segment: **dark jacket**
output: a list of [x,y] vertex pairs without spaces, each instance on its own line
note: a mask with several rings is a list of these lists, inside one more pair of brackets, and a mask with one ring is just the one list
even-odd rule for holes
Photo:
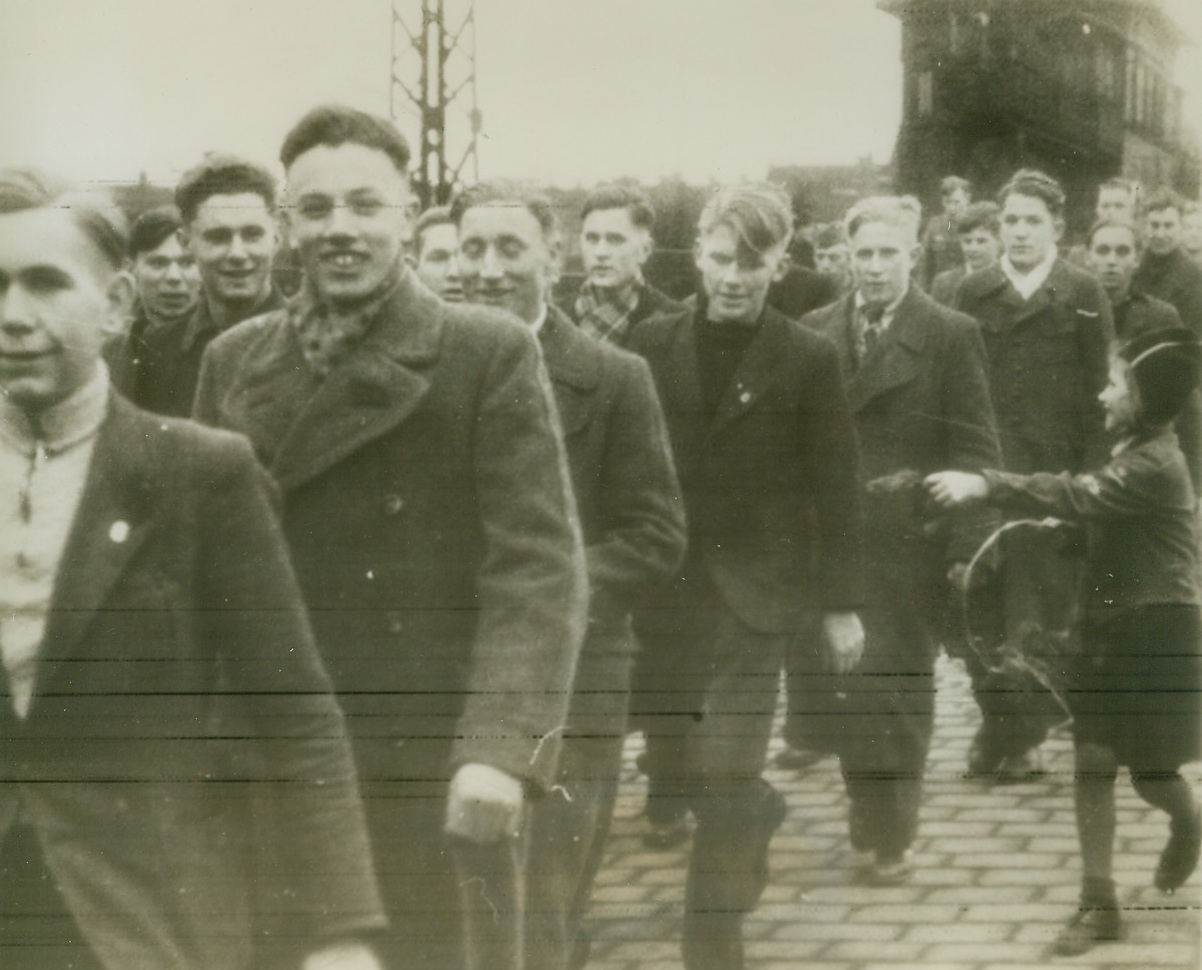
[[835,349],[830,342],[768,307],[711,421],[703,407],[696,341],[695,305],[678,312],[650,319],[632,332],[629,346],[649,361],[667,421],[688,517],[690,550],[686,568],[703,568],[731,609],[748,625],[765,633],[796,632],[808,610],[849,611],[862,603],[862,529],[856,439]]
[[[943,469],[978,471],[1001,463],[988,386],[983,344],[977,324],[969,317],[939,305],[915,286],[911,286],[878,344],[861,364],[857,363],[855,347],[857,331],[854,294],[803,318],[803,323],[834,341],[848,380],[848,394],[860,442],[861,475],[867,483],[904,471],[926,474]],[[974,524],[980,517],[961,517],[951,542],[947,530],[924,528],[922,499],[915,488],[897,494],[882,490],[866,500],[869,530],[874,545],[888,540],[934,542],[944,561],[968,561],[985,537]]]
[[796,321],[813,310],[827,305],[839,297],[838,289],[833,281],[804,266],[792,265],[784,277],[769,288],[768,304],[786,317]]
[[[56,579],[31,708],[22,722],[3,704],[0,773],[0,844],[17,814],[37,829],[46,860],[88,943],[107,967],[242,970],[251,966],[253,942],[269,931],[312,942],[383,925],[344,723],[313,643],[285,545],[269,500],[272,488],[243,438],[141,413],[116,396],[95,445],[91,468]],[[287,787],[286,798],[268,794],[273,779]]]
[[1202,335],[1202,269],[1189,258],[1181,247],[1166,256],[1159,256],[1146,251],[1131,285],[1143,292],[1172,304],[1177,311],[1183,323],[1197,334]]
[[685,520],[666,427],[649,369],[643,359],[583,334],[562,312],[552,307],[538,336],[558,407],[585,545],[590,591],[589,626],[575,680],[573,712],[583,705],[594,711],[607,699],[616,703],[614,723],[620,733],[629,683],[629,658],[637,651],[630,623],[633,610],[654,598],[674,577],[686,550]]
[[935,276],[930,285],[929,295],[938,303],[948,307],[953,307],[957,288],[968,272],[966,265],[960,265],[944,271]]
[[[207,345],[222,332],[212,319],[207,298],[202,294],[198,304],[190,314],[167,325],[153,326],[143,314],[136,319],[126,334],[109,341],[104,351],[113,384],[125,397],[141,408],[157,413],[187,418],[191,413],[201,361]],[[274,289],[265,301],[253,312],[257,315],[281,308],[284,300]]]
[[506,313],[440,302],[407,273],[360,345],[321,382],[311,373],[287,310],[246,321],[212,343],[202,367],[195,412],[199,420],[244,431],[284,492],[284,526],[323,656],[349,716],[362,776],[375,779],[430,780],[440,793],[457,764],[482,761],[539,787],[550,782],[586,614],[584,559],[551,393],[533,334]]
[[990,504],[1031,516],[1056,516],[1089,524],[1093,533],[1084,590],[1086,611],[1095,619],[1103,619],[1133,608],[1159,604],[1202,604],[1202,577],[1199,573],[1197,521],[1194,496],[1182,456],[1171,430],[1144,433],[1126,446],[1098,471],[1075,476],[1065,473],[1022,476],[997,472],[987,472]]
[[1008,280],[999,264],[968,275],[957,290],[956,308],[977,320],[981,327],[989,370],[989,381],[1006,469],[1018,472],[1077,470],[1103,465],[1110,450],[1102,407],[1097,397],[1108,381],[1108,348],[1114,332],[1109,301],[1096,278],[1058,257],[1048,278],[1030,300],[1024,301]]

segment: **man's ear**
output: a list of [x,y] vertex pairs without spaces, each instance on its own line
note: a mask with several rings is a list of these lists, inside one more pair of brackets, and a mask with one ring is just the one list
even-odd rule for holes
[[793,263],[792,258],[787,251],[781,257],[777,264],[772,275],[772,283],[778,282],[786,276],[792,267]]
[[1057,217],[1053,220],[1054,232],[1054,238],[1056,243],[1060,242],[1064,234],[1066,226],[1065,220],[1061,217]]
[[125,332],[134,316],[134,308],[136,301],[136,286],[132,276],[128,271],[123,270],[115,274],[106,289],[107,309],[103,330],[107,337]]
[[547,276],[549,286],[555,286],[559,281],[562,273],[563,263],[563,247],[560,235],[556,234],[547,240],[548,260],[548,271]]
[[912,270],[921,265],[921,260],[925,251],[923,245],[920,241],[910,250],[911,266]]

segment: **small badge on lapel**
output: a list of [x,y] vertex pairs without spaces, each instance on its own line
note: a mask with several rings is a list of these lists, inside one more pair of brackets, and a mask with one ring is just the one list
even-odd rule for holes
[[112,542],[119,544],[123,543],[129,538],[130,528],[128,522],[121,520],[117,520],[111,526],[109,532],[109,537]]
[[741,404],[745,404],[749,403],[752,397],[751,391],[745,388],[740,385],[741,392],[739,395],[738,399]]

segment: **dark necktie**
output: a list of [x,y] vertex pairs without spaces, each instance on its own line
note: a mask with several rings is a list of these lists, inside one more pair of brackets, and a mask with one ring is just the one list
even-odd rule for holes
[[859,345],[860,359],[862,361],[873,352],[879,341],[883,328],[884,306],[864,306],[861,311],[861,324]]

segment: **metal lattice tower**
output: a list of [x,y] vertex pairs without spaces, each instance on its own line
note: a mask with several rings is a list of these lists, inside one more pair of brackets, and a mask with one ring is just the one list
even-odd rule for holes
[[477,103],[475,57],[475,20],[472,0],[420,0],[420,28],[411,30],[419,0],[393,0],[390,111],[393,121],[401,121],[403,116],[417,119],[420,124],[420,144],[415,152],[413,169],[415,186],[424,205],[446,203],[465,174],[474,181],[479,179],[477,141],[482,119]]

